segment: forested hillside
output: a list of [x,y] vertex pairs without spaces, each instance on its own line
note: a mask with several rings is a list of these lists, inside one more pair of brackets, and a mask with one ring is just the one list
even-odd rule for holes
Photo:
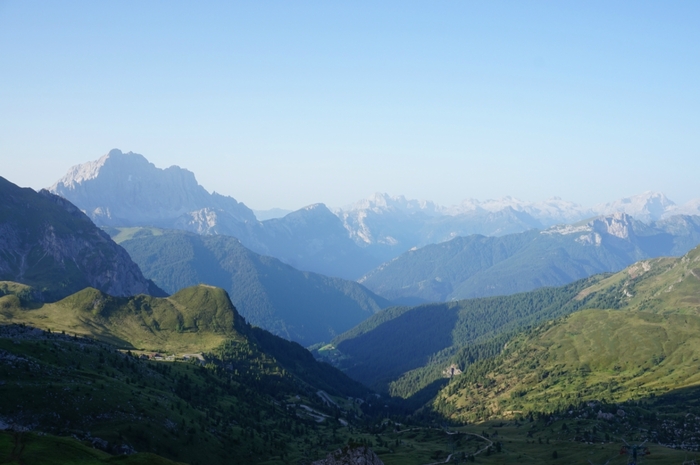
[[145,275],[170,292],[192,285],[204,283],[226,289],[236,307],[249,322],[281,336],[308,346],[321,341],[326,341],[360,323],[381,309],[389,306],[389,302],[355,282],[297,270],[272,257],[262,256],[247,249],[236,238],[225,236],[204,236],[178,231],[166,231],[149,228],[109,230],[142,269]]
[[[603,276],[596,276],[559,288],[545,288],[526,293],[437,304],[426,304],[415,307],[393,307],[381,312],[349,331],[335,338],[330,345],[319,350],[319,354],[330,359],[352,377],[376,389],[387,390],[391,385],[392,392],[406,396],[412,395],[432,382],[442,377],[441,371],[448,367],[450,360],[469,358],[470,353],[478,358],[499,352],[504,339],[497,339],[499,344],[493,344],[490,339],[518,331],[527,326],[535,324],[573,312],[586,304],[587,299],[575,300],[576,296],[584,289],[599,281]],[[428,376],[406,373],[427,365],[437,367]]]
[[116,298],[89,288],[51,305],[26,301],[25,286],[2,282],[0,302],[0,413],[5,424],[89,440],[109,453],[148,451],[193,464],[226,463],[233,459],[247,463],[294,457],[325,455],[325,451],[342,443],[336,432],[339,426],[357,421],[362,412],[351,398],[368,399],[369,390],[329,365],[317,362],[305,348],[251,326],[238,314],[223,290],[207,286],[187,288],[168,298],[146,297]]
[[700,384],[697,363],[700,357],[700,247],[679,259],[663,259],[641,262],[582,291],[577,298],[581,301],[586,300],[588,309],[539,326],[515,338],[499,356],[479,361],[467,367],[465,373],[456,378],[440,393],[434,405],[439,412],[450,417],[471,421],[495,417],[508,417],[519,412],[552,412],[561,410],[568,405],[595,400],[610,403],[653,398],[679,390],[697,389]]

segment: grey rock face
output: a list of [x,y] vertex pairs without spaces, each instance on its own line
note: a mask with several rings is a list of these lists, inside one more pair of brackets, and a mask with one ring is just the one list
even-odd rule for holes
[[312,463],[312,465],[384,465],[383,461],[369,448],[365,446],[347,446],[331,453],[324,459]]
[[[143,225],[168,227],[183,216],[205,208],[226,213],[241,223],[257,221],[252,211],[234,199],[214,193],[210,194],[198,184],[192,172],[175,166],[164,169],[157,168],[140,154],[122,152],[116,148],[97,160],[72,167],[66,175],[49,188],[52,193],[62,196],[78,206],[99,226],[136,226]],[[206,221],[203,225],[193,224],[192,229],[207,228]]]
[[0,177],[0,280],[14,281],[36,287],[47,300],[57,300],[87,287],[93,287],[115,296],[127,296],[142,294],[164,295],[163,291],[146,279],[125,250],[113,242],[109,236],[98,228],[78,209],[68,201],[44,190],[38,193],[30,189],[22,189]]

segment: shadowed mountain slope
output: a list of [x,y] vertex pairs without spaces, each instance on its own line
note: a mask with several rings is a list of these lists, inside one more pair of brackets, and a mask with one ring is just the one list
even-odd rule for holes
[[559,288],[544,288],[528,293],[435,304],[426,304],[415,307],[393,307],[380,312],[358,326],[334,339],[329,346],[334,349],[329,352],[328,347],[319,349],[319,354],[327,357],[352,377],[378,390],[388,390],[398,395],[406,392],[391,386],[412,370],[435,365],[444,369],[454,357],[459,357],[463,348],[516,332],[528,325],[536,324],[576,310],[585,303],[574,300],[579,292],[601,278],[597,276]]
[[0,177],[0,280],[15,281],[32,286],[45,300],[53,301],[90,286],[115,295],[131,295],[140,294],[166,295],[144,276],[126,252],[97,227],[80,210],[64,199],[45,191],[38,193],[28,188],[21,188]]

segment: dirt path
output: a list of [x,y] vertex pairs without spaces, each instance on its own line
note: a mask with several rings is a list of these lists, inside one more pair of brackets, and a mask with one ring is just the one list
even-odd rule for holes
[[490,447],[493,445],[493,441],[490,440],[481,435],[474,433],[469,433],[467,432],[463,434],[466,434],[478,437],[488,442],[488,445],[474,453],[475,456],[485,451]]
[[[439,430],[444,431],[447,435],[462,434],[474,436],[479,438],[483,440],[488,443],[488,444],[474,453],[468,455],[472,455],[476,456],[484,452],[493,446],[493,441],[479,434],[475,433],[455,431],[448,431],[443,429],[437,428],[410,428],[403,430],[393,432],[395,433],[399,433],[429,429],[434,430]],[[455,454],[460,452],[456,452],[448,455],[448,456],[444,461],[434,462],[424,465],[438,465],[446,463],[449,463],[452,458]]]

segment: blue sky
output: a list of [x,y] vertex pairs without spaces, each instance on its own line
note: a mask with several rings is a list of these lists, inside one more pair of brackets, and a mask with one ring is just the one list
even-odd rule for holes
[[202,185],[259,209],[275,207],[294,209],[317,201],[339,207],[378,191],[451,205],[467,198],[487,199],[510,195],[534,201],[556,196],[588,205],[650,190],[662,191],[678,203],[699,197],[700,143],[700,3],[696,2],[375,2],[41,2],[0,0],[0,175],[20,185],[38,188],[50,185],[73,165],[97,158],[113,148],[140,153],[161,168],[176,164],[194,172]]

